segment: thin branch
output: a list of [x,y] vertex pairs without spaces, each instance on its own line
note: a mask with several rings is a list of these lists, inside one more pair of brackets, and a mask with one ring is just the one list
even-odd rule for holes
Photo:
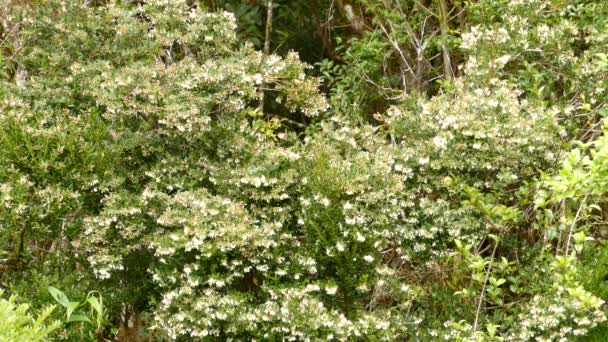
[[[392,36],[387,30],[381,22],[379,25],[385,34],[390,43],[397,52],[401,58],[400,57],[401,62],[408,68],[401,67],[402,80],[404,91],[407,91],[407,79],[404,73],[405,71],[409,71],[415,78],[415,74],[405,55],[398,44],[393,38]],[[389,24],[390,26],[390,21]]]
[[581,204],[578,209],[574,219],[570,227],[569,233],[567,238],[566,249],[566,255],[568,255],[572,234],[576,223],[588,197],[588,193],[583,199],[582,203]]
[[[270,54],[270,48],[272,28],[273,6],[273,0],[267,0],[267,15],[265,37],[264,50],[263,55],[262,64],[265,64],[267,59]],[[260,87],[259,110],[262,114],[264,110],[265,91],[262,88],[265,88],[263,83],[261,88]]]
[[497,241],[496,240],[495,245],[490,259],[490,263],[487,268],[481,294],[479,300],[476,312],[475,319],[473,327],[473,333],[475,333],[477,329],[479,318],[479,316],[485,293],[486,287],[492,267],[492,265],[497,247],[499,242]]
[[439,0],[440,15],[439,19],[442,38],[442,43],[441,43],[443,55],[443,62],[445,78],[448,80],[453,80],[453,73],[450,54],[446,42],[449,32],[448,21],[447,16],[449,15],[447,9],[447,5],[445,0]]

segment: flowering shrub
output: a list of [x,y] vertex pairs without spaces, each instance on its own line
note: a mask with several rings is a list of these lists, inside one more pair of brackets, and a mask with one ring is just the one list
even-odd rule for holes
[[[206,11],[202,3],[190,1],[48,1],[42,6],[21,6],[3,25],[19,19],[19,37],[10,58],[20,76],[0,75],[0,212],[0,270],[28,279],[29,266],[58,275],[67,268],[102,291],[110,322],[120,320],[123,331],[141,318],[158,339],[283,340],[406,340],[509,341],[573,339],[605,321],[604,300],[585,283],[585,252],[596,247],[605,206],[605,136],[596,129],[605,110],[606,28],[593,20],[587,1],[571,7],[550,0],[480,1],[466,5],[471,24],[454,35],[444,13],[437,17],[438,34],[423,30],[430,19],[420,14],[443,8],[417,8],[413,20],[422,37],[401,56],[403,64],[418,60],[417,73],[400,65],[402,80],[382,79],[383,94],[397,94],[374,111],[361,116],[359,103],[375,96],[354,79],[370,68],[377,72],[371,81],[391,76],[379,68],[384,49],[401,54],[400,40],[417,38],[398,5],[377,5],[363,0],[377,30],[363,34],[347,50],[349,64],[364,58],[353,75],[343,75],[332,94],[333,111],[319,90],[320,80],[307,74],[308,67],[294,51],[283,57],[258,51],[238,39],[235,17],[231,13]],[[439,75],[429,51],[442,54],[445,80],[427,87],[424,75]],[[579,148],[562,145],[569,135],[584,139]],[[112,331],[100,319],[95,330],[99,337]],[[555,168],[564,147],[571,150],[558,172]],[[451,70],[450,55],[463,63],[459,70]],[[418,85],[417,93],[396,86]],[[423,38],[434,44],[428,51]]]

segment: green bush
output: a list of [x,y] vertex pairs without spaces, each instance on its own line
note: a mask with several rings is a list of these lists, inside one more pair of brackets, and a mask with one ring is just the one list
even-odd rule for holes
[[[29,308],[29,304],[16,304],[17,296],[13,295],[8,299],[0,298],[0,341],[6,342],[21,341],[44,341],[52,331],[56,329],[59,325],[59,321],[51,322],[46,322],[54,309],[52,306],[45,309],[36,317],[28,313]],[[0,290],[1,297],[5,293]]]

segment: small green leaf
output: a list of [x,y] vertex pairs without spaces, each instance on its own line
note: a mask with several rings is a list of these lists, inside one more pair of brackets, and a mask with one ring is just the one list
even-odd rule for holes
[[69,302],[67,308],[66,306],[67,312],[67,316],[68,320],[69,320],[72,314],[80,305],[80,303],[78,302]]
[[92,323],[89,317],[81,313],[75,313],[77,314],[73,314],[68,320],[68,322],[83,322]]
[[63,306],[63,307],[68,308],[70,302],[66,295],[60,290],[49,285],[48,290],[49,292],[56,302]]

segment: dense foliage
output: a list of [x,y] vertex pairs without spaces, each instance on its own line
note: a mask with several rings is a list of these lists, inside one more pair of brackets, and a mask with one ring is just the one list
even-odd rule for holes
[[[9,297],[0,292],[0,340],[197,341],[201,340],[568,341],[583,338],[605,338],[608,260],[606,195],[608,191],[608,105],[608,6],[601,0],[392,0],[239,1],[147,0],[28,1],[0,0],[0,243],[0,284]],[[28,310],[41,312],[34,320]],[[63,310],[47,309],[57,303]]]
[[[14,301],[18,298],[14,295],[7,299],[0,299],[0,341],[6,342],[15,341],[41,341],[45,338],[55,329],[59,326],[59,322],[54,322],[48,325],[44,323],[51,313],[54,307],[47,308],[40,316],[35,319],[27,312],[29,307],[26,303],[17,305]],[[0,291],[0,296],[4,293]]]

